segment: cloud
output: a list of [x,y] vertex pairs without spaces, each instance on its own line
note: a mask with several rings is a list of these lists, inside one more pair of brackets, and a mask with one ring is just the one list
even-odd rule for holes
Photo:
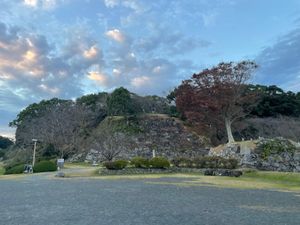
[[203,22],[204,26],[208,27],[212,25],[215,25],[218,15],[218,13],[214,11],[210,11],[212,12],[205,12],[201,13],[201,15]]
[[154,29],[151,36],[143,37],[136,41],[136,48],[148,54],[156,53],[158,51],[162,52],[167,55],[182,55],[196,50],[200,48],[206,48],[210,46],[211,42],[205,40],[200,37],[196,36],[190,37],[185,34],[175,31],[163,25]]
[[94,81],[98,84],[102,86],[106,87],[108,83],[107,83],[108,81],[108,77],[104,74],[98,71],[90,71],[92,72],[88,72],[88,77],[89,79]]
[[120,4],[120,0],[104,0],[104,2],[105,6],[109,8],[113,8],[119,5]]
[[[69,39],[58,52],[55,45],[49,43],[46,37],[42,35],[32,33],[16,27],[0,23],[0,87],[3,91],[0,95],[0,99],[4,107],[16,112],[26,105],[33,102],[39,101],[44,98],[58,97],[65,98],[73,98],[82,94],[82,82],[85,78],[84,74],[92,67],[102,67],[104,63],[102,57],[102,53],[100,49],[91,37],[82,35],[78,38]],[[6,96],[13,96],[13,100]],[[16,105],[13,109],[11,105]]]
[[130,84],[134,87],[138,89],[142,88],[147,85],[151,85],[150,82],[151,81],[150,77],[146,76],[137,76],[139,77],[135,77],[132,79]]
[[99,49],[94,45],[95,46],[91,46],[89,49],[85,50],[84,50],[83,54],[86,59],[92,59],[97,58],[97,57],[99,54]]
[[141,6],[137,0],[104,0],[104,5],[108,8],[113,8],[122,6],[123,7],[128,8],[132,10],[136,13],[141,13],[143,10],[142,6]]
[[39,9],[38,8],[47,10],[54,9],[58,4],[59,3],[63,2],[63,0],[23,0],[23,4],[28,7],[35,9]]
[[37,7],[38,4],[38,0],[24,0],[24,4],[31,7]]
[[273,84],[279,85],[284,88],[289,90],[300,91],[300,60],[299,62],[300,54],[300,27],[283,36],[279,38],[277,42],[271,46],[264,48],[261,52],[257,57],[256,60],[260,67],[260,68],[255,79],[258,82],[270,84],[271,79]]
[[109,37],[111,39],[120,43],[123,43],[125,41],[125,37],[124,34],[122,34],[120,30],[116,29],[112,29],[114,30],[110,30],[105,33],[107,37]]

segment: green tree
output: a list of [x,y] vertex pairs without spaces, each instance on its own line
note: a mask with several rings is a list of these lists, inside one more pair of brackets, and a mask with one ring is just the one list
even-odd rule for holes
[[285,116],[289,116],[298,117],[300,116],[300,97],[299,99],[300,93],[296,94],[290,91],[285,92],[280,88],[274,85],[269,86],[255,85],[249,85],[247,89],[255,90],[258,94],[258,99],[257,104],[254,108],[251,114],[259,117],[276,117],[281,115]]
[[8,138],[0,136],[0,149],[5,149],[14,144],[13,141],[12,141]]
[[136,113],[133,100],[132,100],[130,92],[126,89],[122,87],[115,89],[108,98],[107,101],[108,111],[108,115],[115,116],[120,115],[125,116],[132,115]]

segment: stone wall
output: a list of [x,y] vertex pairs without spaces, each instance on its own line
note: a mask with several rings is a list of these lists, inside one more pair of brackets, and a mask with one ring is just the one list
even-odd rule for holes
[[[256,168],[256,169],[272,171],[300,172],[300,148],[299,144],[284,138],[278,138],[272,139],[260,138],[260,139],[252,141],[237,142],[231,144],[221,145],[215,148],[211,148],[208,155],[215,156],[220,156],[226,158],[235,158],[239,160],[240,166],[245,167]],[[274,149],[270,149],[267,154],[263,152],[262,146],[267,143],[275,141],[281,143],[282,147],[281,151],[275,151]],[[291,151],[291,146],[293,146]]]
[[[90,162],[95,161],[99,162],[107,160],[103,155],[111,148],[120,151],[120,153],[116,155],[115,159],[129,159],[138,156],[149,158],[151,158],[154,149],[156,156],[162,156],[171,159],[178,157],[185,157],[189,158],[208,154],[209,148],[209,143],[207,139],[191,131],[183,125],[182,121],[170,117],[162,114],[149,114],[138,117],[133,121],[129,121],[125,118],[117,117],[107,117],[94,131],[90,138],[86,141],[86,145],[82,152],[75,155],[68,160],[73,161],[81,161],[85,160]],[[115,139],[111,140],[114,135]]]

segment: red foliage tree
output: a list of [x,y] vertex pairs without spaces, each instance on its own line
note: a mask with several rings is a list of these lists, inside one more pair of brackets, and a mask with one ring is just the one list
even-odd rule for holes
[[253,61],[242,61],[237,63],[230,62],[228,63],[221,63],[216,66],[209,69],[206,69],[199,73],[192,76],[191,79],[185,80],[182,83],[176,90],[176,105],[181,114],[190,122],[198,126],[219,124],[221,120],[225,126],[229,144],[234,141],[231,128],[232,123],[236,120],[243,117],[247,114],[247,106],[249,107],[255,101],[254,94],[250,93],[246,93],[246,82],[250,79],[252,72],[258,67]]

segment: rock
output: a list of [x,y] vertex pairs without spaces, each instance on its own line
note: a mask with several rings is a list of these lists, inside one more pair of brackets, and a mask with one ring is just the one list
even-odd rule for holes
[[300,166],[296,166],[294,170],[294,172],[300,172]]
[[238,177],[242,175],[243,174],[242,171],[236,170],[220,169],[205,169],[204,171],[204,175],[209,176],[223,176]]
[[[279,171],[300,171],[296,168],[300,166],[300,148],[291,141],[287,139],[281,138],[269,139],[261,138],[254,141],[247,141],[235,143],[224,145],[219,146],[215,148],[211,148],[209,154],[210,155],[220,156],[226,158],[235,158],[239,160],[240,166],[245,167],[255,168],[264,170]],[[270,149],[265,155],[261,153],[263,150],[261,146],[268,144],[271,146],[273,146],[268,143],[275,143],[274,147],[280,145],[280,148]],[[240,146],[240,152],[239,149],[237,146]]]
[[[118,140],[116,143],[112,143],[114,149],[120,150],[120,152],[114,159],[129,159],[138,156],[149,158],[152,157],[152,152],[155,148],[156,156],[163,156],[172,159],[178,157],[192,158],[198,156],[207,155],[208,151],[209,141],[205,138],[194,133],[188,130],[180,120],[176,120],[166,115],[157,115],[142,115],[131,121],[132,124],[130,129],[126,129],[126,119],[110,117],[103,120],[91,135],[94,140],[87,139],[87,142],[91,144],[85,149],[86,155],[85,160],[91,162],[95,161],[100,162],[106,160],[102,153],[107,150],[107,141],[114,133]],[[92,144],[96,140],[99,144],[96,151],[91,149],[96,149]],[[116,134],[115,130],[119,132]]]

